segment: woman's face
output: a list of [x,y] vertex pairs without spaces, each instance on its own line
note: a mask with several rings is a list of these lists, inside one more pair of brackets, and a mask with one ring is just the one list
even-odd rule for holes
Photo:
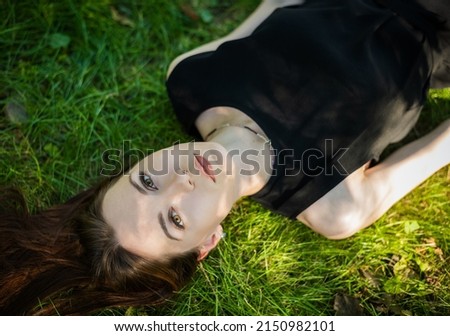
[[[192,142],[177,145],[156,152],[144,158],[129,171],[118,179],[106,193],[102,205],[103,217],[114,229],[119,243],[125,248],[141,256],[159,259],[198,248],[202,259],[219,241],[222,233],[221,221],[225,218],[236,200],[231,189],[230,176],[226,171],[227,163],[225,149],[218,144],[209,142]],[[215,174],[208,170],[203,159],[207,159],[210,164],[209,169],[215,170]]]

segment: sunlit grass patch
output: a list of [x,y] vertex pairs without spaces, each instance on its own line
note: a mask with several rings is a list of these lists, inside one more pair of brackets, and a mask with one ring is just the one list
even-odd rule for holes
[[[0,28],[0,109],[11,112],[16,118],[0,116],[0,177],[2,184],[15,184],[23,189],[32,208],[44,207],[65,200],[98,179],[100,170],[106,166],[101,157],[105,151],[113,149],[123,150],[126,140],[130,150],[137,149],[146,152],[190,139],[176,120],[165,90],[165,74],[170,61],[179,54],[228,32],[258,5],[256,0],[223,1],[168,1],[158,0],[136,1],[70,1],[5,1],[0,2],[3,19]],[[450,231],[450,169],[445,167],[397,204],[371,227],[347,240],[330,242],[301,224],[271,213],[247,198],[239,202],[224,223],[226,238],[199,269],[192,283],[165,306],[104,310],[102,314],[211,315],[333,315],[346,297],[356,299],[346,309],[372,315],[450,315],[449,239]],[[450,117],[450,89],[432,91],[418,124],[404,142],[416,139]]]

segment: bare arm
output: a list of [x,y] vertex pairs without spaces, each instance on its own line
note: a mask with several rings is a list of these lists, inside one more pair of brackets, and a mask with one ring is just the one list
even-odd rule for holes
[[378,194],[379,205],[368,218],[364,226],[367,226],[371,224],[387,211],[391,206],[429,177],[443,167],[450,164],[450,119],[444,122],[431,132],[423,137],[401,148],[395,152],[384,161],[366,171],[365,176],[369,183],[372,190]]
[[261,3],[249,17],[235,29],[227,35],[218,39],[198,47],[190,51],[180,55],[173,60],[170,65],[167,74],[167,78],[175,67],[178,64],[183,60],[193,55],[205,52],[216,50],[221,44],[225,42],[242,38],[249,36],[258,26],[262,22],[277,8],[286,6],[299,4],[303,3],[303,0],[263,0]]
[[325,195],[297,216],[299,220],[317,232],[331,239],[340,239],[348,237],[371,224],[381,216],[393,205],[421,183],[444,166],[450,164],[450,120],[447,120],[430,133],[419,139],[410,143],[396,151],[380,164],[368,169],[364,166],[350,175]]

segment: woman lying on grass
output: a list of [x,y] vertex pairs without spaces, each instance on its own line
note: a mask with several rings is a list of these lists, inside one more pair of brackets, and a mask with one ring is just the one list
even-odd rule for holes
[[20,193],[8,190],[1,195],[1,242],[0,313],[5,314],[87,314],[106,307],[151,305],[160,304],[187,283],[199,262],[217,245],[222,236],[221,223],[239,198],[249,196],[275,212],[297,220],[330,239],[346,238],[373,223],[397,201],[439,169],[450,163],[450,120],[446,121],[429,134],[401,148],[379,163],[379,156],[388,145],[403,138],[416,123],[429,88],[450,87],[450,20],[450,5],[440,1],[323,0],[309,1],[289,0],[266,0],[232,34],[179,56],[170,66],[167,79],[168,92],[179,120],[190,133],[204,141],[181,144],[153,153],[122,174],[105,179],[98,185],[77,195],[66,203],[35,214],[29,214]]

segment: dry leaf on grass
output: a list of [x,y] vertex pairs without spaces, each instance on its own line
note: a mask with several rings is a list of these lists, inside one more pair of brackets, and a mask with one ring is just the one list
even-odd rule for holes
[[337,316],[362,316],[363,312],[358,299],[343,293],[338,293],[335,297],[334,304],[334,308]]
[[135,27],[135,23],[129,18],[114,7],[112,5],[110,8],[113,20],[124,26],[127,26],[132,28]]
[[7,117],[12,123],[19,124],[23,123],[27,121],[28,121],[29,117],[24,106],[20,104],[12,102],[6,104],[5,109],[5,113]]

